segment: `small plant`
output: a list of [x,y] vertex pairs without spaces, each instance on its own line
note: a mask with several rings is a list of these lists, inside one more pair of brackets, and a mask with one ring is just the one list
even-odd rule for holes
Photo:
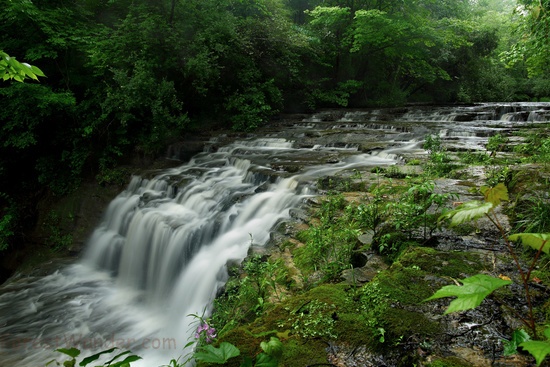
[[423,149],[427,150],[430,154],[443,151],[443,147],[441,139],[439,135],[432,135],[430,134],[425,137],[423,145]]
[[[195,349],[190,355],[183,365],[192,360],[199,362],[218,364],[222,365],[226,363],[231,359],[235,358],[241,355],[241,351],[234,345],[228,342],[222,341],[218,346],[214,346],[217,341],[217,337],[216,330],[202,316],[194,315],[188,315],[196,318],[199,324],[194,335],[195,340],[188,343],[185,347],[189,347],[195,344]],[[253,358],[247,356],[243,357],[240,367],[277,367],[283,350],[283,346],[279,339],[275,337],[271,337],[269,341],[264,341],[259,344],[263,351]]]
[[330,338],[336,338],[334,331],[335,321],[333,317],[335,306],[317,300],[313,300],[296,311],[292,313],[292,317],[288,321],[292,323],[292,329],[302,337],[307,338],[325,337]]
[[452,160],[446,151],[443,145],[440,137],[436,135],[426,135],[424,145],[423,143],[423,148],[428,151],[429,157],[428,162],[424,166],[425,171],[429,175],[435,175],[444,177],[450,173],[455,167],[455,165],[449,164]]
[[515,222],[517,231],[528,232],[550,232],[550,199],[545,195],[539,194],[534,196],[529,196],[518,201],[515,208]]
[[60,251],[69,248],[73,241],[73,236],[69,233],[65,233],[66,231],[62,228],[69,223],[74,222],[74,217],[70,216],[65,220],[56,212],[52,210],[49,212],[47,217],[43,224],[43,227],[45,231],[49,232],[49,236],[47,237],[45,242],[51,247],[53,251]]
[[319,219],[319,223],[315,223],[299,234],[299,239],[306,244],[305,251],[307,255],[304,259],[305,265],[316,271],[320,271],[323,275],[325,280],[332,280],[337,278],[343,270],[348,268],[350,260],[353,250],[357,243],[357,236],[360,236],[359,224],[355,218],[356,213],[354,205],[347,203],[343,195],[330,195],[321,204],[321,206],[316,214]]
[[505,146],[508,142],[507,138],[501,134],[496,134],[490,137],[489,136],[488,142],[486,146],[487,151],[488,151],[492,152],[491,157],[495,155],[497,151],[502,151]]
[[490,163],[493,159],[492,157],[484,152],[477,153],[468,151],[469,152],[460,152],[459,151],[458,156],[462,162],[466,164],[481,165],[485,165]]
[[[541,253],[550,253],[550,234],[536,233],[520,233],[508,235],[495,212],[496,208],[504,201],[508,200],[508,191],[505,185],[500,183],[493,187],[481,187],[480,191],[484,194],[484,201],[471,201],[463,204],[454,210],[441,216],[441,220],[450,220],[452,226],[475,220],[482,217],[489,219],[498,230],[519,273],[523,288],[527,305],[527,315],[522,315],[516,310],[517,315],[530,331],[534,339],[538,339],[536,320],[534,315],[532,298],[530,288],[531,274],[536,265]],[[463,286],[451,285],[445,286],[426,300],[448,297],[457,297],[449,306],[445,312],[447,313],[472,309],[480,305],[483,300],[497,289],[512,283],[510,279],[503,279],[483,274],[479,274],[462,280]],[[538,366],[550,351],[550,343],[545,341],[536,341],[522,341],[518,345],[534,355]],[[535,250],[535,255],[525,271],[512,244],[516,240]],[[548,338],[550,334],[547,328],[545,334]]]

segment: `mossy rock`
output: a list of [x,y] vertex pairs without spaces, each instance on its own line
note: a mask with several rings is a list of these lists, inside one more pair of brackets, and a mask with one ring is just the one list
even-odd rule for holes
[[473,365],[466,361],[460,358],[452,356],[448,357],[435,359],[434,361],[433,361],[427,364],[426,367],[473,367]]
[[283,355],[279,363],[279,367],[311,366],[312,365],[329,365],[327,357],[327,344],[321,340],[308,340],[304,341],[299,339],[290,339],[284,342]]
[[375,278],[380,287],[382,293],[387,294],[388,298],[393,301],[408,305],[415,305],[419,304],[425,299],[432,295],[434,291],[434,285],[425,279],[425,272],[415,267],[405,267],[400,261],[396,261],[388,270],[382,272]]
[[458,278],[475,275],[485,268],[478,253],[455,251],[439,251],[433,248],[421,247],[410,247],[403,252],[398,261],[403,267],[418,267],[424,272],[439,276]]
[[438,323],[430,320],[420,312],[397,308],[392,308],[384,314],[382,322],[386,327],[387,331],[385,337],[389,342],[388,348],[393,348],[391,342],[398,343],[398,341],[410,336],[415,335],[417,339],[423,340],[440,332],[440,327]]

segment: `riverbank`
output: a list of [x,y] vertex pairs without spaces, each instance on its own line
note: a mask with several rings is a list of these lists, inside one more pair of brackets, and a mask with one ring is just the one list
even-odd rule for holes
[[[516,242],[510,251],[500,229],[508,234],[520,232],[545,232],[550,230],[549,202],[547,197],[549,172],[544,145],[548,138],[547,124],[496,123],[491,135],[471,135],[470,149],[465,148],[457,135],[430,136],[423,143],[425,154],[409,154],[397,165],[365,172],[347,172],[318,181],[319,199],[308,202],[307,214],[296,215],[297,222],[281,224],[267,251],[252,252],[243,265],[229,272],[233,274],[216,303],[210,323],[219,330],[219,342],[229,342],[239,347],[243,355],[254,355],[260,351],[260,343],[270,337],[277,337],[282,343],[283,355],[279,363],[285,366],[502,366],[535,366],[534,357],[514,344],[518,330],[542,333],[547,322],[550,273],[547,269],[550,259],[545,255],[533,264],[536,251]],[[426,302],[442,286],[460,285],[462,279],[481,274],[513,281],[513,285],[496,291],[474,309],[444,314],[453,297]],[[466,202],[484,201],[483,187],[505,187],[509,195],[492,213],[499,226],[484,216],[477,220],[468,220],[455,227],[440,219],[443,213],[450,212]],[[529,294],[527,300],[520,271],[533,270],[528,280]],[[532,310],[533,330],[524,322],[528,308]],[[516,255],[520,268],[514,265]],[[227,365],[239,365],[236,360]]]

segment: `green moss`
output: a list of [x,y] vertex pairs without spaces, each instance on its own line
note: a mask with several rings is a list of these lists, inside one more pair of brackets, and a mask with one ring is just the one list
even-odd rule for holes
[[473,367],[473,365],[466,361],[462,359],[456,357],[450,356],[452,357],[440,358],[439,358],[427,364],[426,367]]
[[355,312],[351,313],[338,313],[338,319],[336,325],[336,334],[339,335],[339,341],[344,341],[348,344],[353,346],[366,345],[376,345],[378,335],[375,328],[370,325],[372,321],[369,317],[369,314],[362,312]]
[[411,267],[416,266],[425,272],[440,276],[446,276],[454,278],[475,275],[485,268],[484,267],[479,255],[475,253],[454,251],[450,252],[437,251],[435,249],[423,247],[410,247],[399,257],[399,262],[405,267]]
[[386,324],[386,340],[390,342],[396,342],[411,335],[416,335],[421,336],[422,339],[440,332],[440,328],[438,323],[430,320],[420,312],[411,311],[397,308],[392,308],[391,311],[384,313],[382,321],[385,326]]
[[297,339],[290,339],[284,342],[283,355],[278,367],[288,367],[317,365],[328,365],[326,347],[327,347],[326,343],[320,340],[309,340],[305,341]]
[[433,294],[432,284],[424,280],[424,272],[415,267],[404,267],[402,263],[398,261],[393,264],[389,269],[378,274],[376,278],[382,292],[388,295],[389,299],[405,304],[411,305],[418,304]]
[[307,277],[312,274],[315,270],[311,262],[310,254],[306,247],[299,247],[292,250],[293,259],[296,266],[300,269],[302,274]]

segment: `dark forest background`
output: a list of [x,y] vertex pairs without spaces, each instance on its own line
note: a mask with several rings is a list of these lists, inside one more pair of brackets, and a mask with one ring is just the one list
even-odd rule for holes
[[408,103],[465,103],[495,101],[543,101],[550,96],[548,21],[549,1],[513,0],[354,0],[346,1],[292,0],[0,0],[0,50],[19,60],[37,66],[46,74],[37,81],[0,80],[0,250],[24,245],[27,228],[34,226],[36,203],[45,195],[66,195],[91,178],[105,185],[118,180],[117,168],[131,157],[154,158],[165,153],[167,144],[181,140],[188,133],[217,128],[248,131],[265,124],[278,113],[310,112],[320,108],[347,107],[357,108],[402,106]]

